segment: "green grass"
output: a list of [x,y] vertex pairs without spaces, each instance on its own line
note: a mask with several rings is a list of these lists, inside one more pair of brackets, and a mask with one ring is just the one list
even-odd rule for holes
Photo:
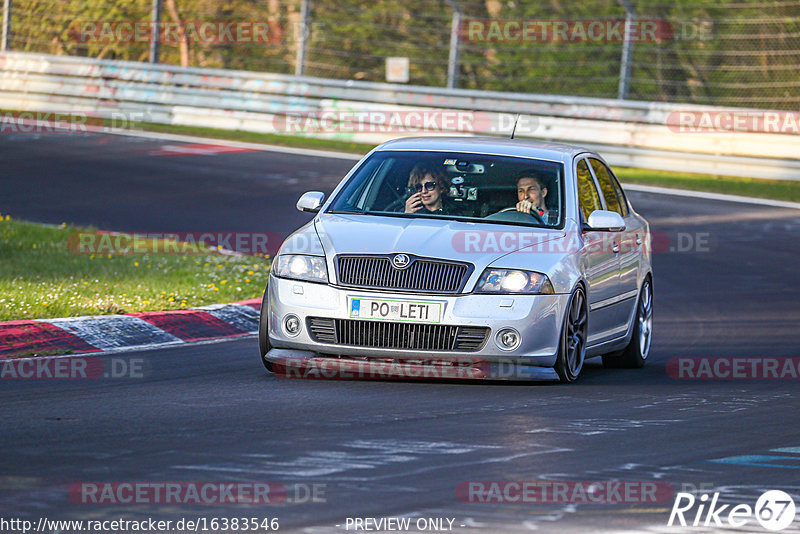
[[92,254],[76,253],[68,245],[68,240],[77,232],[95,232],[94,229],[69,226],[54,227],[14,220],[5,215],[0,224],[0,320],[9,320],[127,313],[154,310],[166,310],[242,300],[261,296],[268,278],[271,261],[266,257],[222,255],[209,248],[193,254]]
[[750,178],[743,178],[650,170],[646,169],[614,167],[614,171],[622,183],[631,183],[721,193],[744,196],[800,202],[800,181],[790,180],[770,180]]

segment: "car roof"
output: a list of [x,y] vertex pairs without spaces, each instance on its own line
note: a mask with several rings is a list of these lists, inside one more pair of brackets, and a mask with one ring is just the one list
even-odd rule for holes
[[377,147],[375,151],[401,150],[471,152],[513,156],[521,156],[547,160],[564,162],[571,161],[574,156],[591,151],[582,147],[524,139],[515,139],[495,137],[486,137],[454,136],[450,137],[430,136],[401,138],[389,141]]

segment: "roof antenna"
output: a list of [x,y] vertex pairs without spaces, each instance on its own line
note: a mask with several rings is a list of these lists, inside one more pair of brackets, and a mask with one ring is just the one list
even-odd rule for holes
[[514,139],[514,137],[518,121],[520,117],[520,114],[517,114],[512,130],[511,134],[510,139]]

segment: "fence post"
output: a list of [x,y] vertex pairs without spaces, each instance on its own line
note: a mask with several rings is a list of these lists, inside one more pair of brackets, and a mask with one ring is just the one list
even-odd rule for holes
[[629,91],[632,64],[633,42],[633,25],[636,16],[635,9],[630,0],[619,0],[625,9],[626,13],[623,43],[622,48],[619,83],[618,88],[618,99],[627,99]]
[[151,31],[150,52],[149,59],[150,63],[159,63],[160,47],[160,37],[161,35],[160,28],[162,5],[162,0],[152,0],[152,13],[151,17],[152,25]]
[[300,32],[296,55],[295,75],[301,76],[304,75],[308,40],[310,32],[310,25],[309,21],[310,11],[310,0],[301,0],[301,17],[300,26],[298,30]]
[[462,12],[458,4],[455,0],[447,0],[447,2],[453,10],[450,39],[447,80],[447,88],[456,88],[458,81],[458,73],[460,50],[459,33],[460,29]]
[[12,7],[12,0],[4,0],[3,5],[3,18],[2,37],[2,41],[0,44],[0,51],[5,52],[10,50],[9,44],[11,29]]

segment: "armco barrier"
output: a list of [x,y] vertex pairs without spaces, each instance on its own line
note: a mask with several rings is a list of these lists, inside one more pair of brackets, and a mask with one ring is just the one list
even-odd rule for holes
[[762,113],[755,110],[731,110],[690,105],[559,96],[461,90],[315,78],[253,72],[195,68],[13,52],[0,54],[0,108],[33,111],[86,112],[109,118],[115,113],[136,114],[150,122],[282,134],[279,125],[287,113],[333,112],[338,113],[354,110],[394,111],[473,110],[485,118],[468,129],[448,128],[433,132],[396,132],[364,131],[303,134],[375,144],[398,136],[427,134],[508,135],[516,114],[521,115],[516,137],[529,137],[578,144],[599,150],[613,165],[763,178],[800,179],[799,135],[795,133],[731,132],[678,132],[678,113]]

